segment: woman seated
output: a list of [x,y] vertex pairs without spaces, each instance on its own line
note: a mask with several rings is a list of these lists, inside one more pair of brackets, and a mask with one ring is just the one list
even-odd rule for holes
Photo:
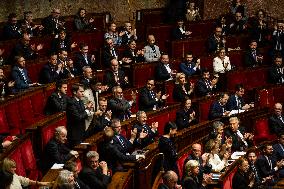
[[113,44],[116,46],[117,46],[121,45],[122,41],[122,38],[123,32],[118,33],[118,31],[116,29],[117,27],[115,23],[113,22],[112,21],[109,25],[107,33],[104,34],[104,38],[105,40],[109,38],[111,38],[113,40]]
[[207,157],[208,161],[208,162],[212,167],[212,172],[221,172],[228,164],[228,159],[230,155],[230,153],[228,152],[224,153],[222,160],[221,159],[219,155],[220,150],[219,145],[215,140],[209,140],[207,144],[206,145],[206,151],[209,153],[205,155]]
[[173,97],[175,101],[180,102],[184,101],[186,98],[190,98],[193,97],[194,85],[195,84],[191,83],[190,84],[186,82],[186,78],[184,73],[177,73],[176,76],[176,80],[173,91]]
[[218,56],[214,58],[213,63],[213,68],[215,73],[224,73],[231,70],[232,68],[230,62],[230,60],[228,56],[226,56],[226,52],[225,48],[221,48],[218,52]]
[[86,30],[95,29],[93,24],[94,20],[93,18],[87,19],[86,16],[86,10],[84,8],[80,8],[78,11],[78,12],[75,16],[74,21],[75,29],[78,31]]
[[48,186],[53,184],[49,182],[40,182],[29,179],[29,178],[17,175],[15,171],[16,171],[16,163],[14,160],[7,158],[5,158],[3,162],[2,169],[3,172],[5,172],[13,174],[13,179],[11,183],[9,188],[14,189],[21,189],[24,187],[31,186],[29,185],[42,186]]
[[181,109],[180,110],[176,112],[176,123],[178,127],[179,130],[190,127],[192,125],[194,125],[198,123],[198,120],[196,115],[195,112],[191,106],[192,102],[191,103],[191,99],[186,99],[182,102],[181,107]]
[[187,21],[197,21],[201,20],[201,17],[199,12],[199,8],[197,7],[195,7],[195,2],[189,2],[191,1],[187,2],[187,4],[185,16]]
[[183,182],[183,188],[186,189],[202,189],[206,188],[206,185],[211,182],[212,178],[213,177],[209,174],[203,174],[203,178],[202,179],[198,178],[199,174],[199,165],[198,161],[194,160],[189,160],[185,165],[185,176]]

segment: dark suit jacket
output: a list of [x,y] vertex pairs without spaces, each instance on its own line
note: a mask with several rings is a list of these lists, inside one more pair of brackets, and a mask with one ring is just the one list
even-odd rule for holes
[[208,118],[209,120],[213,120],[217,118],[221,118],[223,115],[223,114],[226,110],[226,105],[224,105],[222,106],[219,101],[215,101],[211,104],[209,112],[209,116]]
[[238,97],[239,104],[237,104],[237,99],[235,94],[234,94],[230,96],[228,100],[226,106],[228,107],[226,108],[228,111],[241,109],[244,105],[244,101],[242,97]]
[[155,104],[157,108],[163,105],[163,101],[161,100],[156,101],[156,94],[153,90],[154,95],[152,96],[149,90],[145,87],[144,87],[140,90],[139,99],[139,110],[144,111],[152,111]]
[[121,57],[126,58],[130,58],[132,60],[131,64],[135,63],[144,62],[145,62],[145,59],[143,55],[140,55],[136,56],[137,53],[137,50],[134,51],[134,54],[135,56],[133,56],[132,51],[130,49],[126,49],[123,53],[123,56]]
[[105,161],[107,162],[108,166],[113,172],[113,173],[117,171],[121,171],[122,168],[123,170],[122,164],[123,162],[136,161],[136,156],[132,155],[125,155],[127,154],[123,152],[125,151],[121,151],[121,146],[118,144],[113,142],[109,142],[102,147],[105,149],[103,149]]
[[190,116],[188,115],[190,114],[194,111],[193,110],[191,107],[190,110],[186,111],[184,110],[186,109],[180,109],[180,110],[176,112],[176,123],[178,127],[179,130],[190,127],[192,125],[194,125],[198,123],[198,121],[199,120],[195,119],[189,123]]
[[213,52],[217,51],[219,45],[219,48],[221,48],[225,46],[222,41],[221,39],[221,42],[218,42],[215,37],[213,33],[208,39],[208,51],[209,53],[213,53]]
[[86,184],[91,188],[102,189],[107,189],[107,185],[111,182],[111,177],[106,175],[102,174],[102,172],[100,168],[97,168],[95,171],[93,168],[89,167],[85,166],[87,167],[83,167],[82,171],[79,174],[79,178]]
[[[175,27],[172,31],[172,39],[174,40],[178,40],[183,39],[187,36],[184,34],[183,34],[179,28],[180,27]],[[185,28],[184,29],[185,31]]]
[[[57,34],[59,29],[64,29],[64,27],[56,28],[56,24],[53,20],[51,15],[47,16],[49,17],[45,17],[42,21],[42,25],[44,26],[44,33],[47,34]],[[63,22],[63,19],[61,18],[59,18],[59,21]]]
[[241,173],[241,172],[238,168],[238,170],[233,177],[232,182],[232,189],[249,189],[248,185],[249,185],[248,175]]
[[106,126],[110,126],[111,124],[111,120],[106,119],[106,117],[104,113],[103,115],[98,117],[94,117],[87,131],[87,135],[88,137],[93,135],[94,134],[104,130],[104,129]]
[[138,122],[133,125],[133,129],[136,128],[137,128],[137,138],[136,138],[137,140],[139,135],[142,131],[142,129],[144,129],[144,133],[147,133],[148,134],[147,137],[146,137],[140,141],[138,141],[138,147],[141,149],[145,147],[154,142],[155,138],[156,137],[158,136],[158,132],[157,131],[155,132],[152,131],[149,125],[145,124],[146,125],[142,125]]
[[9,58],[9,62],[13,63],[14,61],[15,56],[22,56],[26,59],[24,60],[32,60],[36,58],[37,56],[36,52],[35,51],[31,49],[30,45],[27,45],[27,46],[20,42],[18,43],[17,43],[13,49]]
[[160,183],[158,187],[158,189],[169,189],[168,186],[167,187],[164,183]]
[[69,38],[66,36],[64,40],[62,40],[59,38],[55,38],[52,40],[51,47],[51,52],[54,53],[58,53],[60,49],[64,49],[68,51],[69,53],[71,50],[71,44],[72,44]]
[[[250,49],[248,49],[245,53],[245,63],[246,67],[251,67],[259,65],[260,63],[255,60],[252,54],[252,50]],[[257,49],[256,51],[256,56],[259,56],[260,55]]]
[[[114,58],[115,58],[112,54],[110,48],[107,46],[106,45],[103,49],[102,58],[103,62],[102,60],[103,66],[105,68],[110,68],[111,64],[110,61]],[[116,56],[118,56],[118,54],[116,50],[115,48]]]
[[[229,128],[228,128],[224,131],[224,135],[227,137],[232,137],[232,148],[231,146],[232,151],[242,151],[241,148],[242,146],[245,149],[246,148],[245,145],[238,135],[235,133]],[[242,127],[239,127],[240,132],[244,135],[245,131],[246,130]],[[252,141],[247,140],[246,142],[247,142],[249,147],[253,145]]]
[[[14,25],[10,24],[12,23],[7,23],[3,28],[3,39],[7,40],[10,39],[17,39],[21,37],[21,32],[20,28],[18,24]],[[13,29],[14,28],[16,29]]]
[[[190,95],[185,92],[182,88],[182,85],[178,84],[175,84],[174,87],[173,92],[173,96],[174,100],[176,100],[178,102],[182,102],[186,99],[184,98],[191,98],[193,95],[193,91]],[[185,85],[186,92],[187,91],[189,91],[190,90],[190,86],[187,82]]]
[[68,141],[72,143],[73,144],[77,144],[84,140],[85,134],[85,120],[88,116],[83,104],[83,102],[81,102],[81,104],[73,97],[69,99],[67,103],[67,111],[66,109],[67,115],[66,113],[67,119]]
[[202,184],[202,180],[200,180],[195,177],[186,177],[183,181],[183,189],[205,189],[204,185],[203,187]]
[[53,137],[47,144],[45,147],[45,152],[44,159],[45,157],[44,166],[44,170],[46,171],[51,168],[54,163],[64,164],[67,161],[73,156],[70,152],[71,150],[64,144],[57,142]]
[[[282,53],[284,49],[283,50],[284,46],[283,47],[284,43],[284,34],[282,30],[282,32],[274,31],[272,37],[272,45],[275,50],[276,50],[277,45],[280,45],[281,43]],[[279,46],[278,47],[279,49]]]
[[[273,146],[273,157],[274,161],[277,161],[275,162],[282,160],[280,159],[284,159],[284,149],[283,151],[284,146],[284,145],[283,145],[279,143],[275,144]],[[283,178],[284,176],[284,168],[282,168],[279,170],[279,174],[280,178]]]
[[54,92],[48,97],[44,111],[46,115],[50,115],[54,114],[58,112],[62,112],[66,111],[68,98],[70,98],[66,95],[62,95],[60,98],[57,92]]
[[83,74],[81,73],[79,73],[79,72],[75,67],[68,69],[65,67],[63,69],[63,73],[61,74],[61,78],[64,79],[70,78],[71,76],[71,74],[75,76],[75,77],[79,75],[79,74]]
[[42,84],[46,84],[55,82],[61,79],[62,74],[61,72],[57,73],[57,68],[56,66],[52,66],[50,63],[46,63],[48,64],[44,65],[40,72],[39,82]]
[[182,72],[187,76],[189,76],[199,73],[200,71],[197,67],[196,71],[194,68],[196,64],[193,62],[187,63],[189,62],[182,62],[179,66],[179,67],[181,71]]
[[12,78],[15,82],[15,87],[14,85],[15,92],[23,91],[24,90],[29,88],[29,84],[31,84],[32,83],[28,76],[28,74],[26,68],[23,69],[23,72],[26,78],[27,82],[25,81],[23,76],[18,66],[14,66],[12,69],[11,76],[12,74]]
[[176,148],[174,145],[174,144],[171,139],[167,138],[163,136],[162,135],[159,139],[158,148],[159,146],[159,151],[164,154],[164,160],[163,164],[165,171],[172,170],[178,173],[177,164],[176,165],[177,157],[177,153]]
[[268,74],[268,79],[269,83],[276,84],[280,84],[284,82],[282,81],[284,78],[284,73],[282,73],[278,71],[279,67],[275,65],[274,65],[269,69]]
[[274,167],[276,166],[276,163],[274,159],[270,157],[268,158],[271,160],[272,164],[272,170],[267,160],[264,155],[260,155],[259,157],[258,155],[258,158],[256,162],[256,166],[259,171],[261,179],[262,178],[267,177],[271,175],[274,175],[275,173]]
[[[201,97],[204,96],[205,96],[211,93],[216,91],[217,90],[216,87],[213,87],[212,90],[209,86],[208,89],[204,80],[205,79],[199,79],[197,83],[195,89],[196,94]],[[211,84],[210,80],[209,83]]]
[[[133,144],[122,135],[120,134],[116,135],[113,138],[113,144],[115,144],[117,148],[120,152],[124,154],[129,153],[131,153],[133,150]],[[117,138],[120,137],[120,138],[122,141],[121,143],[120,140]],[[123,145],[122,143],[123,141]]]
[[112,116],[113,118],[117,118],[123,120],[123,119],[128,117],[129,119],[130,113],[130,109],[131,107],[128,101],[124,99],[112,98],[114,99],[110,99],[108,103],[108,107],[112,112]]
[[123,88],[127,87],[129,85],[125,80],[125,74],[123,70],[119,69],[118,72],[119,83],[115,81],[115,76],[113,72],[114,71],[108,70],[105,72],[105,78],[104,80],[106,85],[108,85],[110,90],[115,86],[119,86],[118,85],[122,87]]
[[155,77],[157,81],[164,81],[170,79],[171,76],[170,73],[169,74],[163,63],[159,62],[155,69]]
[[245,24],[245,21],[241,20],[239,21],[234,21],[230,26],[230,28],[229,33],[233,35],[237,35],[244,34],[246,31],[247,30],[243,28]]
[[84,73],[83,72],[82,68],[85,66],[90,66],[94,72],[96,69],[97,71],[97,67],[95,63],[92,63],[91,59],[92,55],[90,54],[87,55],[87,63],[84,56],[82,53],[77,53],[75,54],[75,58],[74,65],[76,69],[77,69],[80,74]]
[[[268,121],[269,123],[270,132],[274,134],[278,134],[283,132],[284,130],[284,124],[276,115],[272,115],[269,119]],[[283,120],[284,120],[284,116],[282,115],[281,115]]]

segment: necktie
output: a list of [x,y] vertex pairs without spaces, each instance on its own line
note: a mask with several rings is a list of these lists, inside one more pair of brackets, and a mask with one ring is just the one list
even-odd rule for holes
[[23,70],[20,71],[25,83],[28,84],[28,82],[25,74]]
[[251,166],[253,171],[254,172],[256,181],[259,182],[259,176],[255,166],[253,165]]
[[126,147],[124,142],[121,136],[117,135],[117,137],[123,148],[125,148]]
[[284,122],[284,121],[282,117],[283,116],[279,116],[279,120],[280,119],[283,124]]
[[256,50],[253,50],[252,53],[254,59],[256,62]]

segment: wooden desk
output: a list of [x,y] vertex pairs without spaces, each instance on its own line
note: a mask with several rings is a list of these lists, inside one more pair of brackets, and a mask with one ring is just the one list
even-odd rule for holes
[[117,172],[112,176],[112,180],[110,184],[108,185],[107,189],[130,189],[134,188],[134,170],[132,169],[127,170],[129,171],[123,172]]
[[59,174],[59,172],[63,169],[49,169],[49,170],[44,176],[41,180],[43,182],[51,182],[56,180]]

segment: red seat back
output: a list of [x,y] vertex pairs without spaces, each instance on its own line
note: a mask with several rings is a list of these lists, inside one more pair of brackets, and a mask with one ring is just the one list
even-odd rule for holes
[[13,100],[13,101],[8,103],[5,107],[6,116],[8,123],[11,135],[16,135],[21,134],[21,131],[22,125],[19,110],[18,104],[18,100]]
[[188,157],[189,153],[186,153],[179,157],[178,161],[177,159],[177,164],[179,172],[179,178],[183,178],[184,163],[185,159]]
[[258,90],[256,96],[257,94],[257,102],[259,107],[273,107],[274,105],[274,100],[273,93],[272,89],[261,89],[263,90]]
[[13,159],[16,163],[17,167],[16,168],[16,174],[21,175],[19,176],[24,176],[25,178],[26,174],[22,158],[21,153],[21,152],[20,148],[16,148],[18,149],[15,149],[9,157],[9,158]]
[[30,139],[27,140],[23,143],[21,145],[21,155],[23,160],[23,164],[26,170],[35,170],[37,169],[36,160],[33,149],[32,144]]
[[32,104],[30,99],[29,96],[26,96],[21,99],[20,99],[18,103],[19,111],[22,122],[22,129],[21,127],[23,134],[25,131],[24,129],[28,126],[32,125],[34,122],[34,114]]
[[2,107],[0,107],[0,126],[1,124],[0,129],[0,134],[10,133],[9,132],[9,128],[6,116],[5,109]]
[[42,115],[44,114],[44,109],[46,101],[45,102],[45,97],[43,91],[43,89],[41,89],[39,90],[32,95],[30,97],[31,101],[34,114],[35,117],[39,117],[37,116]]
[[200,119],[200,122],[205,121],[209,120],[208,119],[210,107],[213,101],[213,99],[210,99],[199,103],[199,109],[200,117],[199,115]]
[[225,179],[224,177],[223,183],[223,187],[221,188],[226,189],[232,189],[232,180],[237,170],[237,167],[235,167]]

